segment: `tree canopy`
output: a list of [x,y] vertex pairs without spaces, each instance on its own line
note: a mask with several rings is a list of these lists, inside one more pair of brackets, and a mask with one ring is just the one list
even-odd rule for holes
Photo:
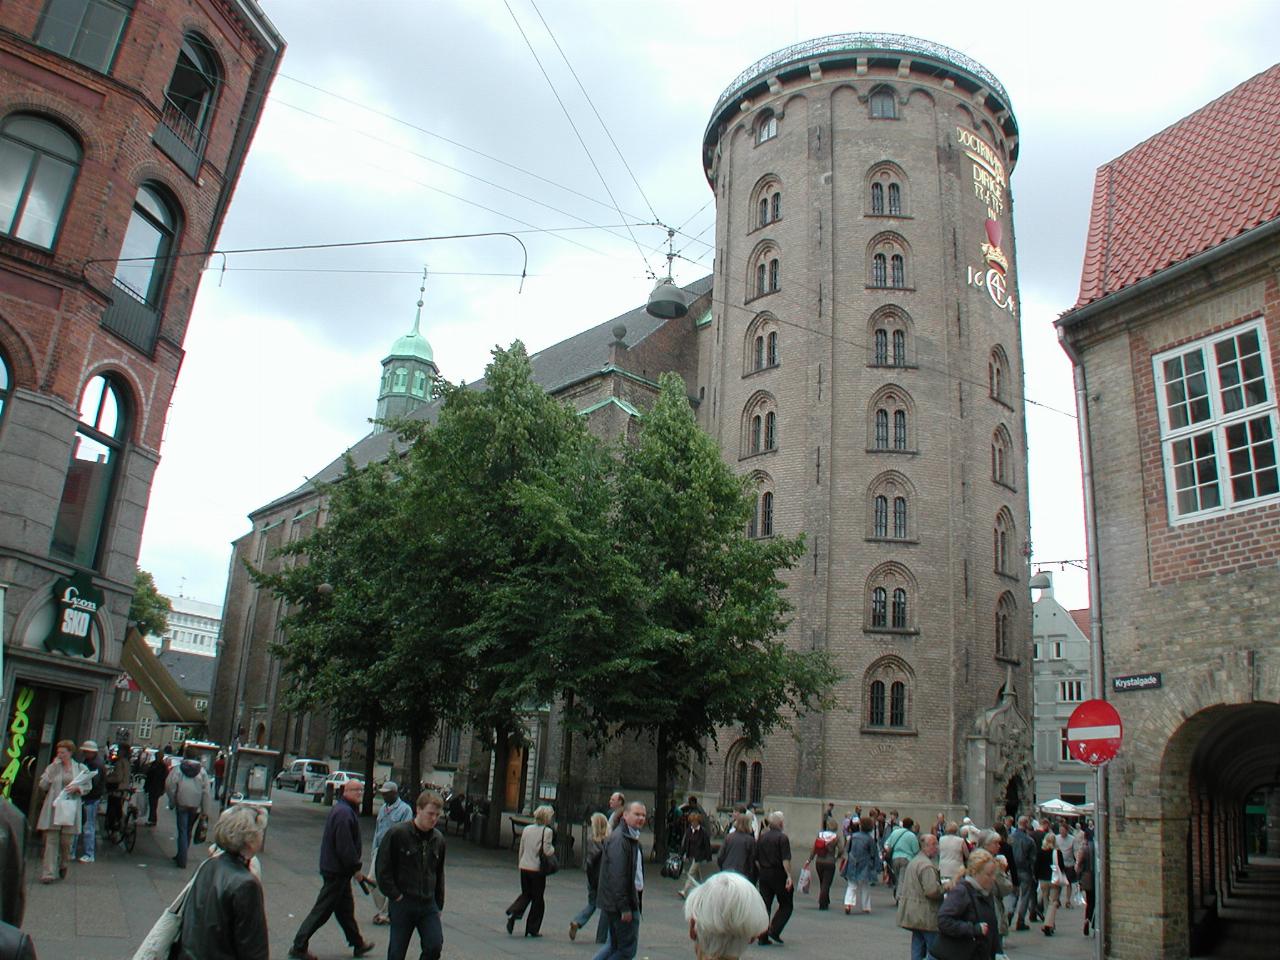
[[142,635],[162,635],[168,630],[168,616],[172,611],[171,601],[159,593],[152,574],[138,567],[135,572],[134,591],[128,616],[129,621],[133,622]]

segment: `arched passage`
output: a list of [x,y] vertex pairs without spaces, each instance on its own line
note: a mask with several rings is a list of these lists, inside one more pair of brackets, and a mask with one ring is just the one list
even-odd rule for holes
[[[1172,921],[1162,957],[1230,957],[1239,960],[1274,956],[1280,933],[1280,849],[1280,829],[1271,830],[1272,849],[1267,847],[1268,831],[1257,828],[1257,807],[1280,809],[1280,703],[1251,703],[1208,707],[1189,717],[1169,739],[1161,764],[1161,830],[1165,903]],[[1175,922],[1180,913],[1185,923]]]

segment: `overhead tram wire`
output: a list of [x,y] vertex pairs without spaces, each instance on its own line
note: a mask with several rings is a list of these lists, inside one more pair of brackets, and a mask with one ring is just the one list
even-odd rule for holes
[[[620,218],[625,217],[614,195],[570,114],[523,28],[507,0],[502,0],[524,41],[580,144],[603,186]],[[633,231],[628,227],[628,231],[651,276],[656,276],[648,259]]]
[[654,220],[661,219],[635,175],[612,134],[573,67],[554,33],[543,16],[535,0],[530,0],[530,3],[565,64],[610,142],[649,210]]
[[[480,150],[385,111],[289,74],[279,73],[276,78],[289,81],[446,143],[588,201],[618,213],[617,207],[549,178]],[[322,119],[337,126],[357,132],[362,132],[349,124],[288,104],[273,100],[305,114]],[[621,210],[621,215],[632,220],[638,225],[651,225],[639,216]],[[390,144],[395,148],[405,150],[400,144]]]

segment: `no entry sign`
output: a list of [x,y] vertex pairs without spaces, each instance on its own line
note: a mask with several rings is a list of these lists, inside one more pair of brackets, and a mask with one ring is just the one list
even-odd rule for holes
[[1093,766],[1099,766],[1108,762],[1115,757],[1122,743],[1123,729],[1121,718],[1113,706],[1105,700],[1093,699],[1080,704],[1071,715],[1067,729],[1069,753],[1073,758]]

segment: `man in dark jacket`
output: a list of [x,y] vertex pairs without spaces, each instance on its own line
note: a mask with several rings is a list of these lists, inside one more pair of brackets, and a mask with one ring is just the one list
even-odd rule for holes
[[643,888],[643,861],[640,848],[639,831],[644,825],[647,811],[645,805],[637,801],[624,806],[619,827],[611,832],[605,842],[602,850],[597,897],[597,905],[601,911],[608,930],[608,940],[593,960],[631,960],[636,956]]
[[153,827],[157,825],[157,815],[160,798],[164,796],[165,786],[169,771],[165,758],[159,754],[153,753],[151,761],[146,770],[145,777],[145,790],[149,803],[149,814],[147,824]]
[[1029,817],[1024,815],[1018,819],[1017,826],[1008,839],[1012,850],[1012,861],[1017,873],[1018,894],[1015,910],[1015,929],[1020,931],[1030,929],[1026,921],[1029,909],[1033,923],[1036,916],[1036,907],[1035,898],[1037,883],[1035,877],[1035,866],[1037,850],[1036,842],[1030,831]]
[[770,814],[767,820],[767,827],[756,842],[755,854],[759,889],[767,911],[771,911],[775,895],[778,903],[777,912],[773,915],[768,931],[760,936],[758,941],[759,945],[767,945],[771,938],[779,944],[783,943],[781,933],[793,911],[793,881],[791,875],[791,851],[789,839],[784,831],[784,816],[780,811]]
[[388,960],[404,960],[414,931],[419,933],[422,960],[439,960],[444,945],[440,913],[444,909],[445,887],[445,839],[436,827],[444,802],[436,792],[424,791],[417,796],[415,818],[392,825],[382,839],[376,861],[377,885],[387,898],[390,921],[390,942],[388,948]]
[[80,862],[85,863],[94,863],[96,852],[96,832],[98,807],[105,794],[106,768],[99,755],[98,744],[92,740],[86,740],[81,746],[82,762],[94,775],[88,791],[84,793],[82,806],[83,820],[82,828],[78,842],[81,850]]
[[350,779],[343,786],[340,800],[335,802],[326,822],[320,850],[319,867],[322,878],[322,887],[314,906],[297,931],[288,956],[297,960],[318,960],[308,949],[309,939],[331,916],[335,916],[356,957],[363,957],[374,949],[375,943],[363,939],[355,918],[351,880],[369,880],[361,871],[362,843],[357,812],[362,799],[364,786],[361,781]]

